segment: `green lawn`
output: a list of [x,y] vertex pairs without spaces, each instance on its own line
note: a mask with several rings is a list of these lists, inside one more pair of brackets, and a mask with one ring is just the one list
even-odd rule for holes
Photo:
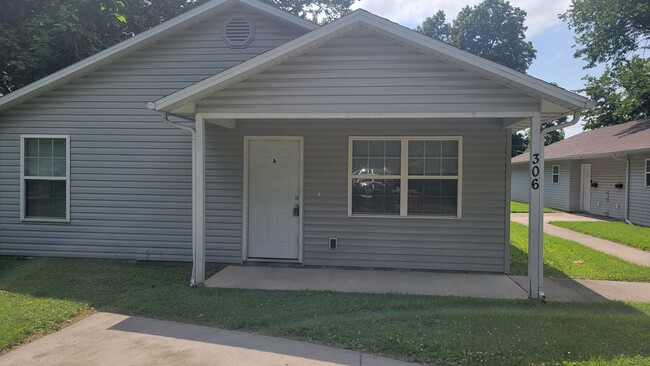
[[[544,234],[544,258],[545,276],[552,277],[567,277],[571,278],[650,282],[650,267],[633,264],[582,245],[580,243]],[[527,275],[527,267],[528,228],[520,224],[511,223],[511,272],[516,275]]]
[[[99,310],[194,323],[285,337],[351,349],[360,350],[427,364],[450,365],[552,365],[567,361],[566,365],[650,365],[650,304],[609,302],[589,303],[543,303],[528,301],[485,300],[443,297],[355,294],[304,291],[298,292],[191,288],[187,285],[191,266],[62,259],[40,259],[25,261],[0,256],[0,268],[13,267],[11,271],[0,272],[0,288],[9,292],[0,294],[5,302],[13,296],[22,296],[51,302],[48,307],[65,309],[68,305],[76,306],[77,315],[89,307]],[[1,331],[12,332],[11,325]]]
[[554,221],[551,224],[612,241],[645,250],[650,252],[650,227],[646,227],[631,225],[621,222],[576,222]]
[[[519,202],[515,201],[511,201],[511,213],[528,213],[529,211],[529,205],[526,203]],[[549,213],[556,212],[556,211],[545,206],[544,211],[545,213]]]

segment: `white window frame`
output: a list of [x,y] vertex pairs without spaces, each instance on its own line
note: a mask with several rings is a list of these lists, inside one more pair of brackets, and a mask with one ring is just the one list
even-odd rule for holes
[[648,169],[648,162],[650,162],[650,158],[646,158],[645,161],[645,186],[646,188],[650,188],[650,185],[647,184],[648,180],[648,176],[650,176],[650,169]]
[[[560,165],[552,165],[551,173],[552,179],[552,183],[555,184],[559,184],[560,182],[560,173],[561,169]],[[555,173],[555,167],[557,167],[557,173]],[[554,178],[557,176],[557,183]]]
[[[463,136],[374,136],[349,136],[348,147],[348,172],[347,176],[348,198],[348,217],[385,218],[404,218],[427,219],[462,219],[462,178],[463,156]],[[400,175],[388,175],[376,176],[377,179],[399,179],[401,188],[408,187],[408,179],[453,179],[458,181],[457,188],[457,212],[455,216],[447,215],[442,216],[438,215],[408,215],[408,189],[400,189],[400,215],[360,214],[352,214],[352,178],[372,179],[372,176],[353,176],[352,172],[353,144],[354,140],[401,140],[401,164]],[[458,141],[458,175],[450,176],[442,176],[408,175],[408,141],[422,141],[420,140],[454,141]]]
[[[70,223],[70,135],[36,135],[21,135],[20,138],[20,220],[26,222],[39,222],[62,223]],[[66,174],[65,178],[66,184],[66,214],[65,218],[32,217],[26,217],[26,209],[25,205],[26,195],[26,179],[49,180],[63,180],[63,177],[51,177],[29,176],[25,176],[25,139],[48,139],[65,139],[66,143]]]

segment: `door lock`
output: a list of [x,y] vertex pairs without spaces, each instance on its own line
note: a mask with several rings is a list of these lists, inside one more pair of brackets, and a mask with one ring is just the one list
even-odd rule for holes
[[296,217],[300,216],[300,206],[297,204],[296,204],[293,209],[293,216]]

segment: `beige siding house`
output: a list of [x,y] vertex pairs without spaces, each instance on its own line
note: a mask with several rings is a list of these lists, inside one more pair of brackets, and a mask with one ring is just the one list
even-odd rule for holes
[[193,284],[203,283],[205,261],[239,264],[282,263],[291,265],[471,271],[505,273],[509,272],[510,132],[537,122],[575,114],[590,106],[586,98],[480,58],[360,10],[320,27],[253,0],[215,0],[0,99],[0,255],[30,255],[157,260],[194,261]]

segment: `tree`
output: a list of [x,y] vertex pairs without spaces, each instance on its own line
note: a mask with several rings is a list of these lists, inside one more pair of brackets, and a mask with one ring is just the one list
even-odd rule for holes
[[523,134],[519,133],[514,133],[512,136],[512,140],[511,157],[513,157],[524,153],[528,148],[528,143],[525,136]]
[[525,40],[525,32],[527,28],[524,24],[526,12],[519,8],[511,6],[506,0],[485,0],[479,4],[472,7],[468,6],[464,7],[451,25],[445,22],[445,13],[440,11],[425,20],[422,25],[417,27],[416,31],[447,43],[474,54],[522,72],[526,71],[536,56],[536,51],[531,42]]
[[573,0],[569,9],[559,17],[568,23],[569,27],[574,29],[576,33],[575,39],[578,47],[574,55],[577,58],[582,58],[588,62],[587,67],[593,67],[598,63],[611,63],[615,65],[627,60],[632,52],[648,48],[648,42],[650,38],[650,3],[646,0]]
[[358,0],[262,0],[262,1],[294,15],[310,20],[313,22],[322,24],[327,23],[349,13],[351,5]]
[[595,101],[596,105],[593,109],[586,111],[584,114],[586,121],[584,129],[594,129],[626,122],[637,119],[650,117],[650,60],[635,56],[629,61],[624,61],[615,68],[607,67],[603,75],[597,78],[590,76],[586,77],[587,84],[585,91],[590,98]]

